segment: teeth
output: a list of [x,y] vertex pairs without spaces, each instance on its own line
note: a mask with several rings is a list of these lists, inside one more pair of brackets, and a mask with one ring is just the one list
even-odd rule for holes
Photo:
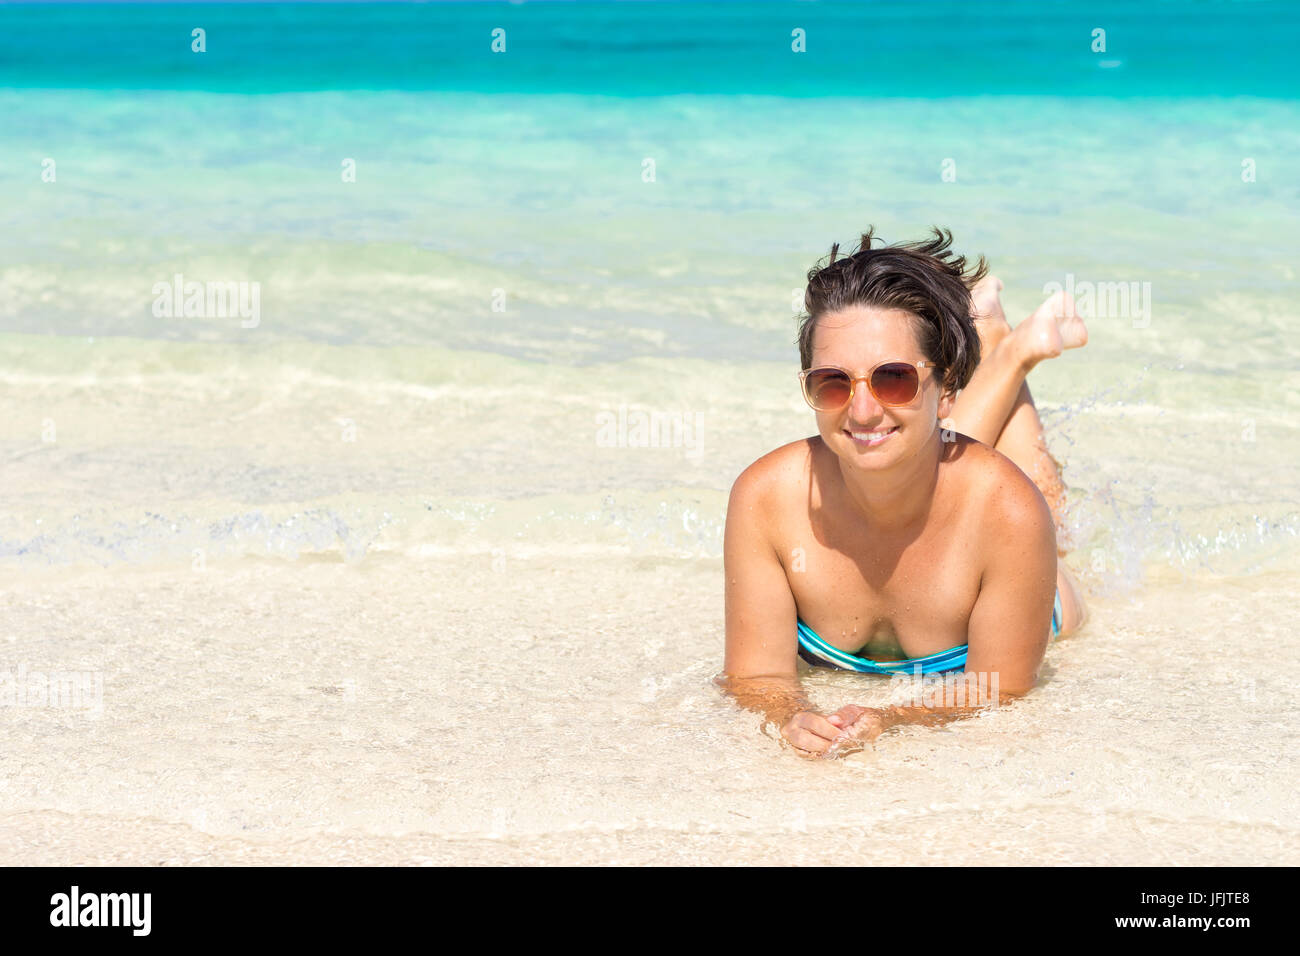
[[885,436],[893,431],[892,427],[891,429],[881,432],[851,432],[852,437],[858,440],[876,440]]

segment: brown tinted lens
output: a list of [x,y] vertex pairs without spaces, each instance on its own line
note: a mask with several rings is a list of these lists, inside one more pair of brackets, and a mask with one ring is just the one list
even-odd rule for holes
[[851,389],[851,383],[847,374],[841,371],[830,369],[812,371],[806,378],[806,387],[807,395],[814,408],[821,410],[833,410],[844,406],[849,400]]
[[871,379],[871,388],[876,397],[882,404],[895,405],[903,405],[911,402],[917,393],[919,382],[918,370],[913,366],[905,363],[889,363],[876,368]]

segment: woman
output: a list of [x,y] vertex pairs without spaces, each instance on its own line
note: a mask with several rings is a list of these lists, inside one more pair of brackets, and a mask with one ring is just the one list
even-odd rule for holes
[[[837,259],[837,243],[826,266],[810,270],[799,337],[804,397],[816,413],[818,436],[785,445],[757,460],[738,477],[731,492],[725,534],[726,658],[719,684],[743,706],[763,713],[801,756],[836,756],[858,748],[892,725],[941,723],[1033,688],[1048,641],[1079,628],[1086,613],[1074,580],[1056,560],[1064,492],[1058,465],[1048,453],[1025,376],[1039,362],[1087,342],[1087,331],[1068,294],[1057,293],[1013,331],[999,303],[1000,281],[950,252],[951,234],[936,228],[930,241],[873,248],[870,228],[853,255]],[[816,712],[801,693],[796,658],[809,663],[871,673],[961,672],[991,689],[970,706],[866,708],[851,704],[830,715]]]

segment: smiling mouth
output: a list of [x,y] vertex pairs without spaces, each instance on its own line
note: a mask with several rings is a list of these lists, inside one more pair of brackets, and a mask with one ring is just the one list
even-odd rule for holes
[[898,426],[894,426],[888,429],[869,431],[852,431],[845,428],[844,433],[850,436],[856,446],[865,448],[878,446],[884,442],[897,431]]

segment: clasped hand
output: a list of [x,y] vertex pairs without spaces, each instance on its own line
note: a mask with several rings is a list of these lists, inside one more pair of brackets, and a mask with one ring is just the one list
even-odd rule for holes
[[811,711],[798,711],[781,729],[781,735],[801,756],[834,758],[862,750],[884,731],[883,711],[850,704],[829,715],[824,715]]

